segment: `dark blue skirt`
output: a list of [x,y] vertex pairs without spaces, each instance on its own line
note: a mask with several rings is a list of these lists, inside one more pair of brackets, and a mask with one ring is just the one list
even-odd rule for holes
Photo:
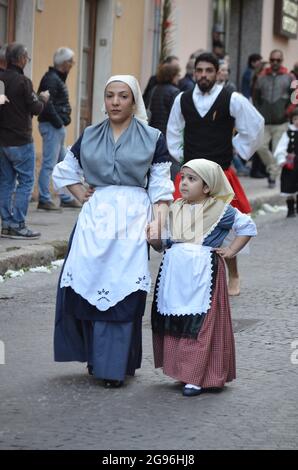
[[[116,380],[124,380],[125,375],[134,375],[136,369],[141,367],[142,351],[142,317],[145,310],[147,292],[139,290],[130,294],[117,304],[106,311],[100,311],[79,295],[70,287],[60,288],[60,279],[63,271],[63,267],[59,279],[56,306],[56,312],[54,336],[54,360],[60,362],[74,361],[85,362],[93,366],[93,373],[96,378]],[[68,253],[70,249],[74,231],[73,231],[70,238]]]

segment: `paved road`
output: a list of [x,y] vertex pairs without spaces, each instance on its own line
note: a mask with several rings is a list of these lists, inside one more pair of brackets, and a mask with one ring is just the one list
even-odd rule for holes
[[[298,414],[297,410],[298,364],[291,364],[291,342],[298,339],[298,298],[296,285],[298,220],[287,220],[280,214],[258,218],[259,235],[252,245],[250,256],[242,256],[240,261],[243,278],[241,296],[232,300],[232,310],[236,336],[238,379],[218,394],[206,394],[192,398],[181,397],[180,385],[153,368],[149,317],[150,297],[144,323],[144,357],[142,369],[120,390],[107,390],[86,374],[84,365],[73,363],[54,363],[52,359],[52,343],[54,300],[58,273],[46,274],[26,274],[23,278],[7,281],[0,286],[0,339],[5,343],[6,365],[0,365],[0,449],[152,449],[295,449],[298,444]],[[158,255],[154,255],[151,263],[154,273],[157,269]]]

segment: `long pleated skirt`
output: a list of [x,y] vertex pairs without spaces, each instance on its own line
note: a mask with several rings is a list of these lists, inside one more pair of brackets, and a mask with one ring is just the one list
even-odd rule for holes
[[[236,378],[235,346],[231,318],[224,261],[217,256],[217,269],[215,274],[211,306],[209,310],[204,316],[197,319],[188,315],[178,319],[173,316],[171,319],[159,314],[156,307],[156,297],[152,307],[153,340],[154,362],[156,368],[162,368],[165,374],[179,381],[192,384],[206,388],[222,388],[226,382],[229,382]],[[163,332],[161,326],[166,322],[167,325]],[[197,331],[197,337],[193,335],[193,330]]]
[[[104,311],[99,310],[76,292],[70,287],[60,287],[60,276],[57,293],[54,335],[54,360],[58,362],[78,361],[87,363],[93,367],[93,374],[95,378],[115,380],[124,380],[126,375],[134,375],[136,369],[140,368],[142,357],[142,319],[145,309],[147,292],[140,290],[133,292],[108,310]],[[70,249],[74,231],[70,238],[68,253]]]

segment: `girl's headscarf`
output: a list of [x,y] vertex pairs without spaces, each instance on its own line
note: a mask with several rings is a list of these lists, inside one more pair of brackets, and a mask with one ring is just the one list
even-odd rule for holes
[[[111,77],[110,77],[106,84],[105,88],[112,82],[119,81],[124,83],[128,85],[132,92],[134,98],[135,104],[135,109],[134,116],[142,122],[146,124],[148,123],[147,115],[146,110],[142,96],[141,90],[138,81],[134,76],[130,75],[116,75]],[[104,109],[105,112],[105,106]]]
[[191,205],[183,198],[176,201],[172,207],[172,225],[171,229],[173,240],[195,243],[201,243],[206,236],[215,228],[225,211],[227,206],[234,197],[234,192],[222,169],[217,163],[204,159],[196,159],[188,162],[181,168],[188,167],[198,174],[208,186],[210,190],[209,194],[204,202],[200,204]]

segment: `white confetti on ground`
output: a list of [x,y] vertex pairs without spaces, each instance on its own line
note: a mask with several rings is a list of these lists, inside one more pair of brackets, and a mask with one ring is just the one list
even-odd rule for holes
[[5,279],[6,277],[10,278],[13,278],[22,277],[25,273],[23,269],[17,271],[11,270],[6,271],[5,275]]
[[51,262],[51,265],[47,266],[40,266],[29,268],[21,269],[17,271],[11,270],[7,270],[4,275],[0,275],[0,283],[6,282],[4,281],[8,279],[9,279],[22,277],[25,273],[27,271],[33,273],[42,273],[51,274],[51,272],[57,269],[63,265],[64,261],[64,259],[60,259]]
[[40,266],[32,268],[31,269],[30,267],[29,272],[36,273],[51,273],[51,269],[45,266]]
[[256,211],[256,214],[260,216],[263,216],[269,213],[275,213],[287,211],[287,210],[286,206],[282,206],[276,205],[273,206],[267,203],[264,203],[260,209]]
[[64,261],[64,259],[60,259],[58,260],[52,261],[51,264],[53,267],[61,267],[63,265]]

